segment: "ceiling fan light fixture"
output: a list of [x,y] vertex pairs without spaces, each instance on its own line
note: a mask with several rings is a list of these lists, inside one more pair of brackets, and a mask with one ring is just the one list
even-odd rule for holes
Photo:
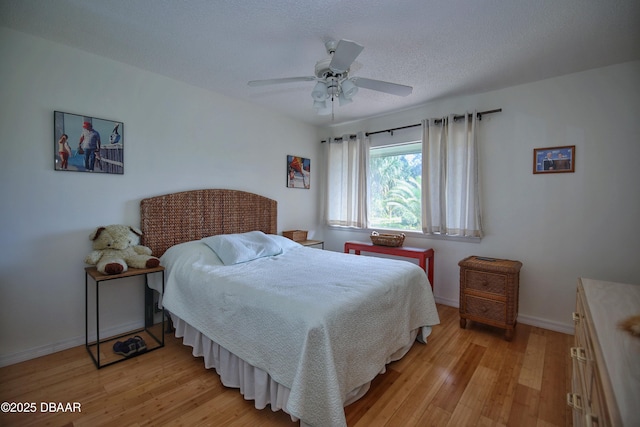
[[318,109],[316,110],[317,114],[323,116],[330,115],[332,114],[332,110],[331,103],[330,105],[325,107],[326,108]]
[[317,82],[311,94],[312,98],[316,101],[324,101],[328,96],[327,87],[325,83],[323,82]]
[[325,109],[327,108],[327,104],[325,100],[320,101],[318,100],[314,100],[313,104],[313,108],[318,111],[321,110]]
[[326,78],[327,85],[326,83],[326,90],[329,96],[334,97],[338,96],[340,92],[338,77],[330,76]]
[[339,104],[339,106],[343,106],[353,102],[351,98],[347,98],[344,93],[341,93],[338,98]]
[[341,91],[345,98],[349,100],[358,92],[358,87],[350,80],[352,79],[347,79],[342,82],[341,87]]

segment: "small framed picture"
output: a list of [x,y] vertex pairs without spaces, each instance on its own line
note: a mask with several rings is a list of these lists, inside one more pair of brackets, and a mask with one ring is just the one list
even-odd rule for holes
[[90,116],[54,111],[54,168],[58,171],[69,171],[114,174],[124,174],[123,148],[124,138],[124,126],[122,122],[97,118]]
[[575,146],[560,146],[558,147],[535,148],[533,154],[533,174],[562,173],[575,172]]
[[310,189],[310,159],[291,155],[287,155],[287,188],[299,188]]

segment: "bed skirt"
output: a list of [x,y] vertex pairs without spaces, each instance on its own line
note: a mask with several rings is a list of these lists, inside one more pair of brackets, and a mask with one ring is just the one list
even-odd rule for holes
[[[273,412],[281,410],[290,415],[294,422],[300,420],[295,416],[289,413],[286,408],[290,392],[289,388],[273,380],[267,372],[251,365],[210,339],[195,328],[177,316],[172,314],[171,315],[175,329],[175,336],[183,339],[183,344],[193,348],[192,356],[204,358],[205,368],[216,370],[224,387],[237,388],[246,400],[253,400],[255,408],[262,410],[269,404]],[[426,342],[426,338],[430,333],[430,327],[425,327],[420,330],[414,330],[409,344],[391,355],[387,363],[400,359],[408,352],[416,338],[422,342]],[[369,390],[370,381],[349,392],[345,399],[344,406],[351,404],[361,398]],[[308,426],[302,420],[301,427]],[[380,373],[386,372],[386,365]]]

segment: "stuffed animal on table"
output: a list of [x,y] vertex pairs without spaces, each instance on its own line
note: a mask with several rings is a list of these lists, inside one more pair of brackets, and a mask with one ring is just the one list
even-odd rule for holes
[[159,259],[151,255],[152,252],[150,248],[139,244],[142,233],[138,228],[125,225],[109,225],[100,227],[91,233],[90,238],[94,250],[84,259],[86,263],[92,265],[96,265],[98,271],[102,273],[111,275],[126,272],[128,267],[137,268],[151,268],[159,266],[160,262]]

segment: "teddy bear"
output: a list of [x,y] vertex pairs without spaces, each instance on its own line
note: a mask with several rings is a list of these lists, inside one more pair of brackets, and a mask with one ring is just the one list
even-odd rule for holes
[[90,239],[92,243],[93,250],[85,259],[86,264],[96,265],[98,271],[102,273],[111,275],[126,272],[128,267],[137,268],[151,268],[159,266],[160,262],[158,258],[151,256],[152,250],[145,246],[140,245],[140,237],[143,233],[138,228],[125,225],[109,225],[96,228],[91,234]]

